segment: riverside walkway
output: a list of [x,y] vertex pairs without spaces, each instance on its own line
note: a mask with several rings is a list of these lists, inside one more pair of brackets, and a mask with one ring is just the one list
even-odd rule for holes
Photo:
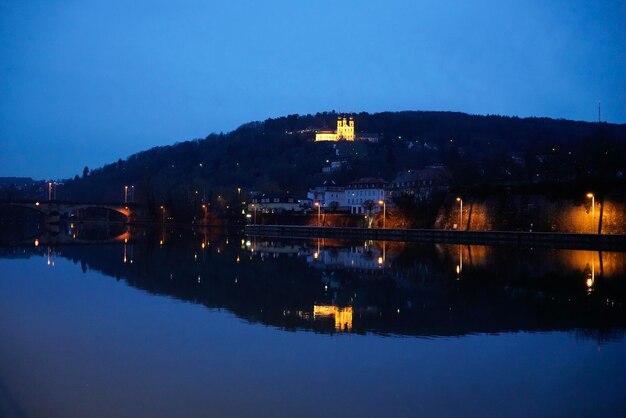
[[274,237],[314,238],[356,239],[377,240],[423,242],[462,244],[495,245],[513,245],[529,247],[537,247],[579,249],[608,250],[626,251],[626,235],[542,232],[508,231],[468,231],[425,229],[393,229],[371,228],[337,227],[298,226],[290,225],[264,225],[252,224],[245,227],[245,234],[251,236]]

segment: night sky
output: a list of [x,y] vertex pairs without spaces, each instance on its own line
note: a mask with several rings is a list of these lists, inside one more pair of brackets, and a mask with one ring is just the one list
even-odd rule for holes
[[207,136],[211,132],[229,131],[244,123],[288,114],[324,111],[449,110],[480,114],[539,116],[592,121],[597,120],[598,100],[602,101],[603,121],[626,123],[626,2],[622,0],[484,1],[177,1],[23,1],[0,0],[0,176],[31,176],[35,178],[64,178],[80,173],[85,165],[93,168],[150,147]]

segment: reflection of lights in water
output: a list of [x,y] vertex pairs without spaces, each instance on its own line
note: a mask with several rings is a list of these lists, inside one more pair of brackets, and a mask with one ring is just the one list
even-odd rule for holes
[[197,260],[197,253],[194,253],[194,261]]
[[313,257],[315,258],[313,259],[317,259],[319,255],[318,252],[314,252]]
[[164,241],[162,240],[160,240],[159,243],[161,246],[163,245]]
[[202,276],[198,275],[197,280],[198,283],[201,283],[201,277]]
[[123,251],[123,262],[124,264],[127,263],[127,246],[128,245],[124,244]]
[[201,248],[204,249],[205,249],[206,245],[203,241],[201,244]]
[[[587,275],[586,283],[587,289],[587,293],[590,294],[593,290],[593,288],[595,280],[595,264],[592,260],[591,267],[591,271]],[[589,264],[587,264],[587,268],[589,268]]]
[[382,256],[379,256],[378,259],[378,264],[381,265],[382,265],[384,261]]
[[338,331],[348,331],[352,329],[352,324],[353,312],[352,307],[348,306],[343,308],[331,305],[314,305],[314,318],[319,317],[323,318],[326,317],[333,317],[335,324],[335,329]]
[[459,257],[458,255],[459,260],[458,265],[457,263],[456,268],[457,280],[459,280],[461,278],[457,276],[459,276],[463,268],[463,246],[461,245],[459,245]]
[[52,254],[51,249],[52,248],[48,247],[47,258],[47,265],[53,267],[54,267],[55,264],[54,261]]
[[237,255],[236,262],[239,263],[240,261],[240,257],[241,256]]

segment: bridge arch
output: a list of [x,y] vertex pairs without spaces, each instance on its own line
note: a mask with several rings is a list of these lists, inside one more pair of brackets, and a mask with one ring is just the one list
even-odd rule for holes
[[75,211],[83,209],[103,209],[119,213],[129,218],[136,213],[127,206],[118,206],[102,204],[79,204],[81,205],[76,205],[66,208],[60,213],[63,215],[68,215]]
[[101,203],[81,203],[54,201],[36,201],[32,202],[0,202],[0,203],[15,207],[24,208],[41,213],[47,218],[52,217],[61,217],[82,209],[103,209],[121,214],[128,220],[137,215],[136,210],[127,205],[120,205]]

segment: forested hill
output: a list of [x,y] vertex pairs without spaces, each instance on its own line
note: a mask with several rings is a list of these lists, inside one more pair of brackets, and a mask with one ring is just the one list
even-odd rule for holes
[[408,112],[354,113],[356,131],[381,134],[378,143],[363,142],[313,143],[315,129],[334,129],[338,115],[332,112],[301,116],[294,115],[245,124],[228,134],[211,134],[205,138],[149,149],[100,168],[85,172],[59,187],[59,198],[98,201],[118,201],[123,197],[123,185],[135,185],[136,200],[147,204],[190,199],[195,195],[232,197],[238,188],[247,191],[288,191],[301,196],[309,187],[321,184],[331,174],[322,174],[322,167],[332,161],[343,160],[346,167],[331,176],[339,185],[364,176],[378,176],[390,180],[401,170],[442,163],[450,169],[459,185],[533,183],[545,181],[572,181],[580,178],[597,179],[620,179],[626,174],[626,125],[581,122],[543,118],[525,118],[494,116],[480,116],[451,112]]

